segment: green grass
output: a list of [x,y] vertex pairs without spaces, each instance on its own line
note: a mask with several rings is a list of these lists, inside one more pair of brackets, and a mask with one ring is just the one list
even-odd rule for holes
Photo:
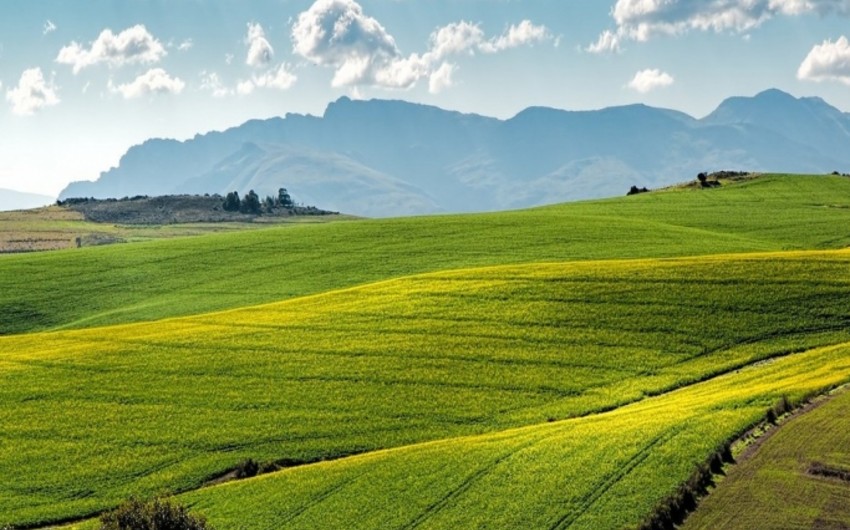
[[30,255],[0,256],[0,334],[134,322],[199,313],[268,302],[422,272],[499,264],[596,259],[679,256],[767,250],[838,248],[850,245],[850,179],[840,177],[769,176],[714,190],[687,189],[504,213],[358,221],[312,226],[295,226],[209,236]]
[[[128,496],[194,488],[245,458],[306,461],[485,433],[514,439],[504,430],[599,413],[768,359],[850,341],[850,251],[829,251],[710,257],[669,260],[597,261],[500,267],[416,276],[284,302],[189,318],[104,328],[29,334],[0,339],[0,471],[0,512],[14,524],[36,524],[84,515],[112,506]],[[683,437],[668,451],[647,453],[650,463],[670,457],[676,472],[633,500],[622,521],[638,519],[661,490],[672,486],[706,451],[750,422],[786,385],[781,378],[741,388],[744,398],[707,403],[668,419],[638,436],[627,412],[612,413],[620,422],[591,434],[561,439],[570,428],[541,427],[542,439],[562,449],[553,453],[543,445],[528,470],[553,467],[552,488],[575,475],[597,485],[657,435],[682,429]],[[393,504],[393,492],[419,477],[422,465],[435,466],[433,480],[450,489],[485,462],[524,445],[524,434],[507,446],[483,442],[480,457],[449,441],[436,445],[449,461],[396,461],[383,472],[362,475],[363,484],[385,483],[383,507],[356,523],[366,528],[391,509],[408,519],[434,500],[429,496]],[[537,506],[532,488],[512,490],[505,476],[465,501],[478,507],[453,512],[460,522],[465,512],[497,526],[510,526],[509,503]],[[789,377],[805,379],[805,389],[847,379],[846,350],[817,350],[832,360],[819,369],[801,362]],[[567,457],[577,447],[617,456],[597,469]],[[641,491],[650,477],[647,467],[638,482],[610,482],[614,491]],[[714,405],[740,411],[722,422],[701,417]],[[580,517],[592,521],[612,509],[595,499]],[[554,504],[541,513],[541,520],[575,512],[573,507]],[[295,500],[335,486],[315,476],[317,490],[305,489]],[[510,472],[534,485],[532,470],[525,478],[518,459]],[[428,481],[416,483],[410,494],[431,489]],[[437,526],[453,526],[453,519],[435,519]],[[590,494],[579,487],[575,503]],[[675,457],[687,440],[695,444]],[[594,463],[602,453],[587,453]]]
[[[218,527],[243,529],[344,527],[349,528],[546,528],[599,529],[636,527],[657,501],[685,481],[697,463],[704,461],[726,438],[763,416],[765,408],[782,393],[799,396],[845,380],[850,376],[850,344],[834,348],[815,350],[704,382],[604,414],[475,437],[431,443],[290,470],[258,479],[189,493],[182,500],[208,516]],[[756,516],[734,528],[766,528]],[[709,524],[704,528],[733,528],[723,524]],[[770,507],[780,504],[783,496],[777,495]]]
[[850,528],[850,513],[846,504],[850,481],[810,473],[811,468],[817,464],[832,470],[850,473],[850,430],[846,421],[850,413],[850,392],[844,391],[814,410],[792,419],[766,439],[753,456],[731,469],[728,476],[703,502],[695,513],[686,522],[684,529],[777,529]]

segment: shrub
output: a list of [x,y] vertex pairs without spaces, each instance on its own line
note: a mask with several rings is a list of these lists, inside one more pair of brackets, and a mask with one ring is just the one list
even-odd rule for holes
[[146,502],[135,499],[130,499],[115,510],[102,515],[100,530],[213,530],[212,526],[208,525],[204,517],[190,514],[186,508],[166,499],[156,499]]
[[766,422],[770,424],[776,424],[777,418],[776,412],[775,412],[773,408],[769,408],[766,413],[765,418]]
[[259,463],[250,458],[245,460],[238,464],[235,470],[235,474],[236,478],[240,479],[252,477],[257,475],[260,469]]
[[641,193],[645,193],[649,191],[646,187],[638,188],[637,186],[633,185],[632,185],[630,189],[627,193],[627,196],[629,196]]

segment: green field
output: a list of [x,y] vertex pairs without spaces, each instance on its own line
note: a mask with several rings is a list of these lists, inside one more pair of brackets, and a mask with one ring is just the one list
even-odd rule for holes
[[690,189],[570,204],[506,213],[375,220],[277,228],[256,231],[30,255],[0,256],[0,334],[50,329],[123,323],[200,313],[273,301],[417,273],[498,264],[597,259],[682,256],[769,250],[839,248],[850,245],[850,177],[769,176],[714,190]]
[[[792,250],[850,246],[850,178],[772,176],[714,190],[681,190],[499,214],[331,223],[0,259],[7,336],[0,338],[0,522],[33,526],[90,516],[134,495],[180,492],[219,529],[346,527],[359,528],[633,528],[722,443],[754,424],[782,394],[796,399],[850,381],[850,250]],[[197,489],[245,459],[292,464],[316,462],[250,480]],[[35,320],[7,307],[26,308]]]
[[731,530],[752,528],[777,529],[850,528],[850,513],[847,502],[850,480],[850,430],[846,419],[850,416],[850,392],[843,392],[814,410],[791,420],[763,443],[751,458],[730,470],[728,475],[688,520],[685,529],[703,529],[726,528]]

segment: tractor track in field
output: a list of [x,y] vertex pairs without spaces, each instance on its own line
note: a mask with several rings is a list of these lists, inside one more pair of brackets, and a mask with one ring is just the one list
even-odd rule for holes
[[602,478],[598,483],[581,501],[577,510],[568,512],[550,526],[548,530],[563,530],[568,528],[589,510],[611,487],[641,464],[650,455],[650,451],[656,446],[673,438],[680,429],[674,429],[657,436],[613,472]]

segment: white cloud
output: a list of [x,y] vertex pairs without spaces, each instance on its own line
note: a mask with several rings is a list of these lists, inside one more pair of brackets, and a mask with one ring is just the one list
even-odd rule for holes
[[247,95],[252,93],[257,88],[264,88],[282,90],[286,90],[292,87],[297,80],[297,76],[290,71],[288,65],[284,63],[278,67],[272,69],[261,75],[255,75],[249,80],[240,81],[237,85],[236,92],[241,95]]
[[334,69],[332,85],[338,87],[372,86],[383,88],[403,89],[413,87],[420,79],[429,78],[429,83],[438,70],[443,70],[433,78],[434,87],[447,88],[454,67],[445,65],[443,58],[456,54],[492,53],[553,38],[545,26],[537,26],[526,20],[511,26],[500,36],[488,40],[479,25],[463,21],[437,28],[430,36],[429,49],[421,54],[413,53],[404,57],[391,34],[375,19],[365,14],[361,6],[354,0],[317,0],[310,8],[299,15],[292,27],[293,52],[316,64]]
[[247,95],[252,94],[255,88],[255,85],[252,80],[242,81],[238,82],[236,90],[239,95]]
[[133,81],[129,83],[119,85],[112,90],[120,92],[125,99],[131,99],[153,94],[180,94],[186,85],[180,78],[172,77],[164,70],[160,68],[154,68],[139,76]]
[[205,90],[210,91],[213,97],[220,98],[225,97],[233,93],[231,90],[224,86],[219,76],[216,72],[201,71],[201,84],[200,86],[201,90]]
[[645,69],[636,73],[632,80],[628,83],[628,87],[640,93],[647,93],[653,90],[669,86],[674,83],[674,78],[669,74],[658,69]]
[[535,25],[528,20],[523,20],[519,24],[510,26],[502,35],[486,44],[492,49],[486,51],[498,51],[505,50],[544,41],[550,39],[551,35],[546,27],[542,25]]
[[194,44],[193,39],[189,38],[183,41],[177,46],[177,50],[180,51],[187,51],[194,47]]
[[43,35],[46,35],[55,31],[56,31],[57,27],[52,21],[48,19],[43,25]]
[[232,64],[233,61],[235,57],[233,54],[227,53],[224,58],[225,60],[225,64],[229,65]]
[[838,81],[850,86],[850,44],[846,36],[842,36],[834,42],[826,39],[822,44],[814,46],[798,68],[797,79],[819,82],[824,81]]
[[19,115],[30,115],[45,107],[58,104],[60,100],[57,94],[58,89],[52,81],[46,82],[40,68],[31,68],[23,72],[16,88],[10,89],[6,92],[6,100],[12,104],[12,112]]
[[618,51],[623,40],[645,41],[657,35],[674,35],[694,31],[706,31],[744,33],[761,25],[766,21],[777,16],[796,16],[810,13],[850,15],[850,0],[716,0],[710,1],[682,0],[618,0],[610,12],[617,26],[615,31],[607,30],[600,34],[597,42],[585,48],[591,52]]
[[618,52],[621,51],[620,43],[621,37],[616,33],[606,29],[599,37],[596,42],[588,46],[585,50],[591,53]]
[[247,35],[245,39],[245,44],[249,47],[246,59],[246,64],[256,67],[262,67],[268,65],[273,60],[274,50],[265,36],[265,32],[259,23],[249,23]]
[[481,46],[486,40],[483,30],[477,25],[464,21],[455,23],[451,23],[435,30],[430,37],[431,53],[437,61],[449,55],[467,52],[473,52]]
[[429,92],[433,94],[437,94],[450,87],[453,86],[454,82],[452,77],[457,68],[456,65],[446,62],[444,62],[441,66],[430,75],[429,82]]
[[109,29],[104,29],[88,49],[76,42],[62,48],[56,59],[58,63],[73,65],[73,72],[76,74],[84,68],[104,62],[113,67],[117,67],[126,64],[142,63],[146,64],[155,63],[162,59],[167,53],[164,47],[157,39],[153,37],[143,25],[137,25],[121,31],[117,36]]

